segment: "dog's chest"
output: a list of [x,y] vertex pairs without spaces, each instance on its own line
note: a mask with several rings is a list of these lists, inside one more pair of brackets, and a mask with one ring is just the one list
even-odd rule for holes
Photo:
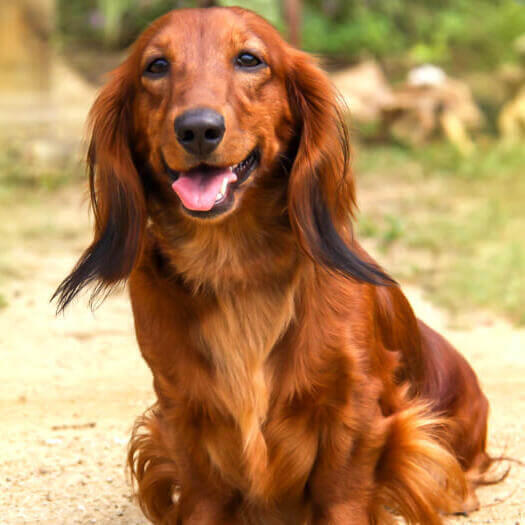
[[[201,442],[211,463],[231,484],[251,493],[256,497],[265,498],[284,488],[276,486],[272,479],[287,480],[286,484],[294,485],[301,478],[306,478],[316,455],[317,436],[312,435],[306,420],[299,413],[296,417],[284,416],[275,406],[271,406],[272,391],[280,386],[274,384],[274,374],[268,360],[269,355],[293,319],[294,313],[293,293],[277,286],[272,290],[253,290],[219,298],[214,306],[201,312],[198,337],[213,363],[214,372],[209,391],[205,394],[208,402],[216,408],[216,420],[212,431],[202,425]],[[297,443],[303,444],[299,450]]]
[[[298,413],[292,415],[272,399],[281,389],[271,356],[283,336],[295,323],[295,300],[298,285],[291,276],[260,286],[248,286],[233,293],[192,295],[182,287],[173,288],[173,294],[166,294],[167,281],[153,281],[147,274],[137,272],[130,284],[138,340],[143,354],[153,371],[157,393],[167,413],[174,423],[169,430],[182,449],[196,447],[201,450],[199,464],[216,472],[229,484],[261,501],[303,485],[316,457],[318,437],[309,423],[308,414]],[[151,303],[137,300],[142,287],[148,290]]]
[[299,412],[291,417],[289,412],[274,407],[265,414],[266,419],[262,421],[255,417],[233,424],[229,418],[217,418],[210,430],[208,421],[202,423],[198,432],[198,441],[201,445],[213,471],[218,472],[223,480],[229,485],[250,496],[253,501],[277,501],[286,493],[287,498],[300,497],[313,468],[318,452],[319,435],[318,427],[312,425],[308,414]]
[[276,289],[272,290],[252,290],[218,297],[213,304],[199,312],[199,319],[194,336],[195,343],[211,362],[213,371],[212,382],[218,398],[243,431],[243,442],[248,442],[253,431],[252,427],[264,420],[268,405],[270,379],[267,374],[266,361],[273,348],[289,324],[293,315],[293,299],[290,292]]

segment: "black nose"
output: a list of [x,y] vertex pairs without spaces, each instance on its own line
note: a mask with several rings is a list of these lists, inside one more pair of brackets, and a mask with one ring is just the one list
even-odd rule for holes
[[225,130],[224,118],[220,114],[213,110],[205,108],[197,108],[187,111],[175,119],[174,125],[177,138],[181,145],[189,152],[195,155],[204,156],[212,152],[222,140]]

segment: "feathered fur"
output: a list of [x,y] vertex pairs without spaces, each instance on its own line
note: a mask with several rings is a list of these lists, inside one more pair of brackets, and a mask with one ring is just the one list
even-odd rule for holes
[[[351,220],[355,203],[354,179],[349,167],[348,135],[331,83],[312,58],[286,44],[270,25],[247,10],[222,8],[171,12],[148,28],[97,99],[91,113],[92,135],[88,159],[95,224],[94,240],[56,293],[62,310],[85,285],[95,284],[95,294],[128,278],[139,347],[152,372],[158,403],[137,422],[131,441],[128,461],[140,505],[148,519],[159,524],[393,524],[397,513],[409,523],[440,524],[441,513],[464,509],[467,496],[472,503],[475,479],[491,462],[485,451],[487,402],[468,363],[441,337],[417,319],[398,286],[361,248],[352,234]],[[256,147],[261,158],[253,174],[235,190],[232,207],[222,215],[198,218],[186,212],[171,187],[170,173],[202,168],[178,143],[173,128],[174,119],[188,109],[205,105],[225,116],[226,132],[219,147],[205,162],[217,166],[236,165]],[[264,65],[248,73],[235,68],[231,59],[247,47],[263,57]],[[152,80],[143,70],[160,51],[170,63],[169,72]]]

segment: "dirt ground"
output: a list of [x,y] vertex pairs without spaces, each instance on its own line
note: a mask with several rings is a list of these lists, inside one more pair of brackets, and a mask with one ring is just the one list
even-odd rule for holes
[[[125,292],[112,296],[93,315],[84,296],[62,316],[56,317],[49,299],[56,286],[71,268],[88,239],[88,223],[84,196],[78,188],[69,187],[54,194],[48,193],[24,197],[15,205],[0,210],[1,267],[11,277],[1,283],[7,306],[0,310],[0,414],[4,430],[0,440],[0,523],[87,524],[138,524],[146,523],[131,496],[131,490],[123,473],[127,441],[133,421],[152,401],[151,377],[140,356],[134,337],[129,305]],[[424,301],[418,289],[408,288],[407,292],[420,316],[447,335],[466,355],[479,375],[492,405],[489,449],[495,455],[504,453],[522,460],[525,456],[524,430],[525,398],[525,333],[487,315],[474,316],[469,330],[451,330],[447,328],[447,316]],[[483,509],[470,516],[450,520],[464,525],[490,523],[514,525],[525,522],[525,468],[514,465],[504,483],[478,490]]]

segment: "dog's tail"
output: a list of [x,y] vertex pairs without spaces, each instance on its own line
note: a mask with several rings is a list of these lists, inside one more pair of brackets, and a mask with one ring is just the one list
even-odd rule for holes
[[440,525],[442,522],[441,513],[452,513],[460,509],[468,494],[468,484],[464,473],[454,455],[447,446],[447,436],[450,431],[451,420],[434,415],[429,406],[421,402],[413,402],[411,406],[387,418],[388,429],[385,443],[376,468],[376,479],[379,495],[375,503],[373,524],[393,523],[392,513],[400,515],[410,524]]

